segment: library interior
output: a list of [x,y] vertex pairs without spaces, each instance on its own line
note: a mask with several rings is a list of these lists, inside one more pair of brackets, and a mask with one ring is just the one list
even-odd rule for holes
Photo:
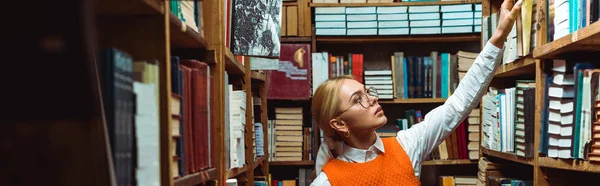
[[[353,178],[349,176],[381,172],[380,180],[402,180],[391,176],[403,171],[397,165],[375,166],[387,161],[412,162],[407,177],[415,178],[423,186],[548,186],[595,185],[600,173],[600,0],[64,0],[60,1],[8,2],[7,39],[8,55],[2,75],[5,112],[0,123],[0,165],[2,185],[17,186],[42,185],[80,186],[224,186],[299,186],[342,185],[350,180],[366,180],[368,176]],[[359,126],[341,118],[345,108],[340,107],[336,117],[326,108],[347,103],[336,95],[321,92],[329,87],[336,94],[349,84],[333,82],[341,77],[343,82],[354,81],[364,86],[349,109],[352,113],[383,109],[387,120],[374,130],[368,149],[354,146]],[[8,18],[26,12],[39,21],[25,21]],[[507,16],[514,22],[507,31],[499,33]],[[499,47],[489,44],[499,36],[504,45]],[[338,173],[344,167],[365,167]],[[401,150],[398,156],[384,154]],[[369,182],[375,186],[390,182]],[[424,148],[429,141],[435,146]]]

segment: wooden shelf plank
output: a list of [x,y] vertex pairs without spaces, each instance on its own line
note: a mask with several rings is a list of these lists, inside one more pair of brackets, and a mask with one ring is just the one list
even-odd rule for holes
[[531,55],[523,57],[522,57],[513,62],[501,65],[496,71],[494,77],[506,77],[517,76],[526,74],[530,74],[535,75],[535,61]]
[[482,148],[480,148],[483,154],[486,155],[491,156],[502,159],[519,163],[533,166],[534,164],[531,159],[532,158],[527,158],[519,156],[513,153],[509,153],[501,152],[496,151],[481,147]]
[[312,42],[311,37],[281,37],[281,42],[286,43],[299,43]]
[[240,168],[236,168],[228,171],[226,173],[226,178],[232,178],[236,177],[241,174],[246,172],[247,170],[248,172],[248,167],[249,166],[245,165],[244,166]]
[[205,183],[206,181],[215,180],[216,178],[216,168],[212,168],[207,170],[195,173],[176,179],[174,183],[175,186],[192,186]]
[[266,79],[266,74],[264,72],[262,73],[255,71],[251,71],[251,76],[252,80],[264,82]]
[[256,169],[260,164],[262,167],[263,163],[265,163],[266,156],[260,156],[262,157],[257,157],[257,159],[255,160],[253,169]]
[[268,163],[270,164],[268,165],[273,166],[312,166],[316,163],[313,161],[272,161]]
[[170,13],[170,30],[171,46],[177,48],[199,48],[206,49],[210,47],[206,39],[200,35],[200,34],[184,23],[171,12]]
[[466,42],[470,41],[475,42],[480,42],[481,36],[479,33],[471,33],[467,34],[446,34],[424,35],[408,35],[386,36],[316,36],[316,41],[319,43],[385,43],[408,42]]
[[478,162],[477,161],[473,161],[466,159],[459,159],[455,160],[437,160],[425,161],[421,164],[425,166],[444,165],[465,165],[478,164]]
[[227,71],[229,75],[244,75],[245,73],[245,67],[238,61],[236,56],[228,49],[226,47],[225,51],[226,71]]
[[312,7],[351,7],[372,6],[405,6],[414,5],[412,6],[419,5],[439,5],[460,4],[481,3],[481,0],[465,0],[459,1],[461,0],[457,1],[445,1],[423,2],[407,2],[385,3],[310,3],[311,8]]
[[166,1],[158,0],[102,0],[102,3],[97,3],[96,10],[98,14],[103,15],[164,15],[164,6]]
[[596,22],[575,32],[558,39],[554,41],[535,48],[533,52],[533,57],[536,59],[546,59],[559,58],[563,55],[567,53],[573,52],[592,51],[600,51],[600,22]]
[[539,157],[538,159],[538,163],[540,167],[554,168],[557,169],[571,170],[576,171],[587,172],[600,173],[600,162],[593,162],[582,160],[563,159],[553,158],[543,157]]
[[405,104],[424,103],[422,104],[431,103],[444,103],[446,100],[446,98],[411,98],[409,99],[402,99],[384,100],[378,100],[379,103],[384,104]]

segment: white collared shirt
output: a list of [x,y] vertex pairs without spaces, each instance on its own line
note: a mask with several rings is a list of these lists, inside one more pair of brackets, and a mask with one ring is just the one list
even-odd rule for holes
[[[472,66],[468,71],[452,95],[448,98],[444,104],[432,110],[426,114],[422,122],[413,126],[409,129],[398,132],[396,138],[407,154],[411,161],[415,172],[415,176],[420,177],[421,166],[422,160],[450,134],[454,131],[458,124],[468,117],[472,109],[476,107],[480,101],[482,96],[486,92],[485,88],[488,86],[499,63],[504,49],[501,49],[488,42],[478,56]],[[381,153],[385,153],[382,141],[378,135],[376,142],[366,150],[356,149],[339,142],[341,149],[337,149],[340,155],[336,158],[347,162],[362,163],[373,160]],[[317,176],[310,186],[329,186],[331,185],[327,176],[321,169],[324,165],[332,156],[326,143],[322,143],[316,158],[316,166]]]

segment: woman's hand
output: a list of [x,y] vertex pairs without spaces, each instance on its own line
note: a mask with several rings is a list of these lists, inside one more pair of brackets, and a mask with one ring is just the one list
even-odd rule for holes
[[514,3],[513,0],[504,0],[499,11],[500,16],[496,30],[489,40],[489,42],[499,48],[503,48],[506,38],[511,31],[518,14],[520,13],[522,2],[524,0],[518,0],[518,2]]

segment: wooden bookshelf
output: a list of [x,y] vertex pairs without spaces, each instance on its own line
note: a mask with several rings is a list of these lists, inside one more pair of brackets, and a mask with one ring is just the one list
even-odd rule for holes
[[470,34],[446,34],[424,35],[408,35],[386,36],[316,36],[317,43],[381,43],[388,43],[411,42],[419,43],[422,42],[456,42],[481,41],[481,34]]
[[444,103],[446,100],[446,98],[410,98],[408,99],[403,99],[383,100],[378,100],[379,103],[384,104],[419,104],[438,103]]
[[205,183],[205,182],[216,179],[216,168],[212,168],[207,170],[195,173],[176,179],[174,183],[175,186],[191,186]]
[[558,39],[557,39],[552,42],[536,47],[533,52],[533,57],[537,59],[546,59],[559,58],[563,56],[568,53],[574,52],[595,51],[597,52],[600,51],[600,22],[596,22],[581,29],[575,32]]
[[495,73],[494,77],[511,77],[528,74],[531,75],[535,74],[535,61],[531,55],[523,57],[522,57],[513,62],[505,64],[500,65],[497,69]]
[[510,153],[500,152],[492,150],[482,147],[480,147],[480,149],[484,155],[492,156],[498,158],[527,165],[529,165],[533,166],[534,164],[534,162],[530,159],[515,155],[514,153]]
[[265,162],[267,156],[260,156],[262,157],[257,157],[255,161],[254,162],[253,169],[256,169],[259,165],[263,165]]
[[304,37],[298,36],[300,37],[281,37],[281,42],[284,43],[305,43],[313,41],[311,37]]
[[251,74],[252,81],[253,80],[263,82],[266,80],[266,74],[264,73],[260,73],[256,71],[252,71]]
[[315,165],[315,162],[313,161],[271,161],[268,163],[272,166],[311,166]]
[[481,3],[481,0],[464,0],[462,1],[443,1],[421,2],[406,2],[384,3],[310,3],[311,8],[312,7],[352,7],[373,6],[408,6],[429,5],[441,5],[462,4],[477,3]]
[[443,165],[471,165],[478,164],[477,160],[459,159],[455,160],[435,160],[425,161],[421,164],[424,166],[428,166]]
[[115,15],[159,15],[164,14],[165,10],[163,9],[165,1],[159,0],[124,0],[126,1],[120,0],[103,0],[103,3],[97,3],[96,9],[99,14],[103,14],[108,15],[108,14]]
[[227,171],[226,174],[226,178],[232,178],[236,177],[241,174],[244,173],[246,173],[248,170],[248,165],[244,165],[243,167],[239,168],[235,168]]
[[538,159],[538,163],[540,167],[542,167],[560,169],[578,171],[583,172],[587,172],[600,173],[600,162],[597,162],[582,160],[562,159],[545,157],[541,157],[539,158]]
[[175,16],[172,12],[169,13],[170,23],[170,30],[171,46],[177,48],[200,48],[205,49],[209,48],[207,40],[197,32],[187,25],[180,19]]
[[237,60],[237,58],[230,50],[226,49],[225,50],[225,58],[226,64],[225,66],[226,70],[229,74],[230,75],[244,75],[245,73],[245,68],[243,64]]

